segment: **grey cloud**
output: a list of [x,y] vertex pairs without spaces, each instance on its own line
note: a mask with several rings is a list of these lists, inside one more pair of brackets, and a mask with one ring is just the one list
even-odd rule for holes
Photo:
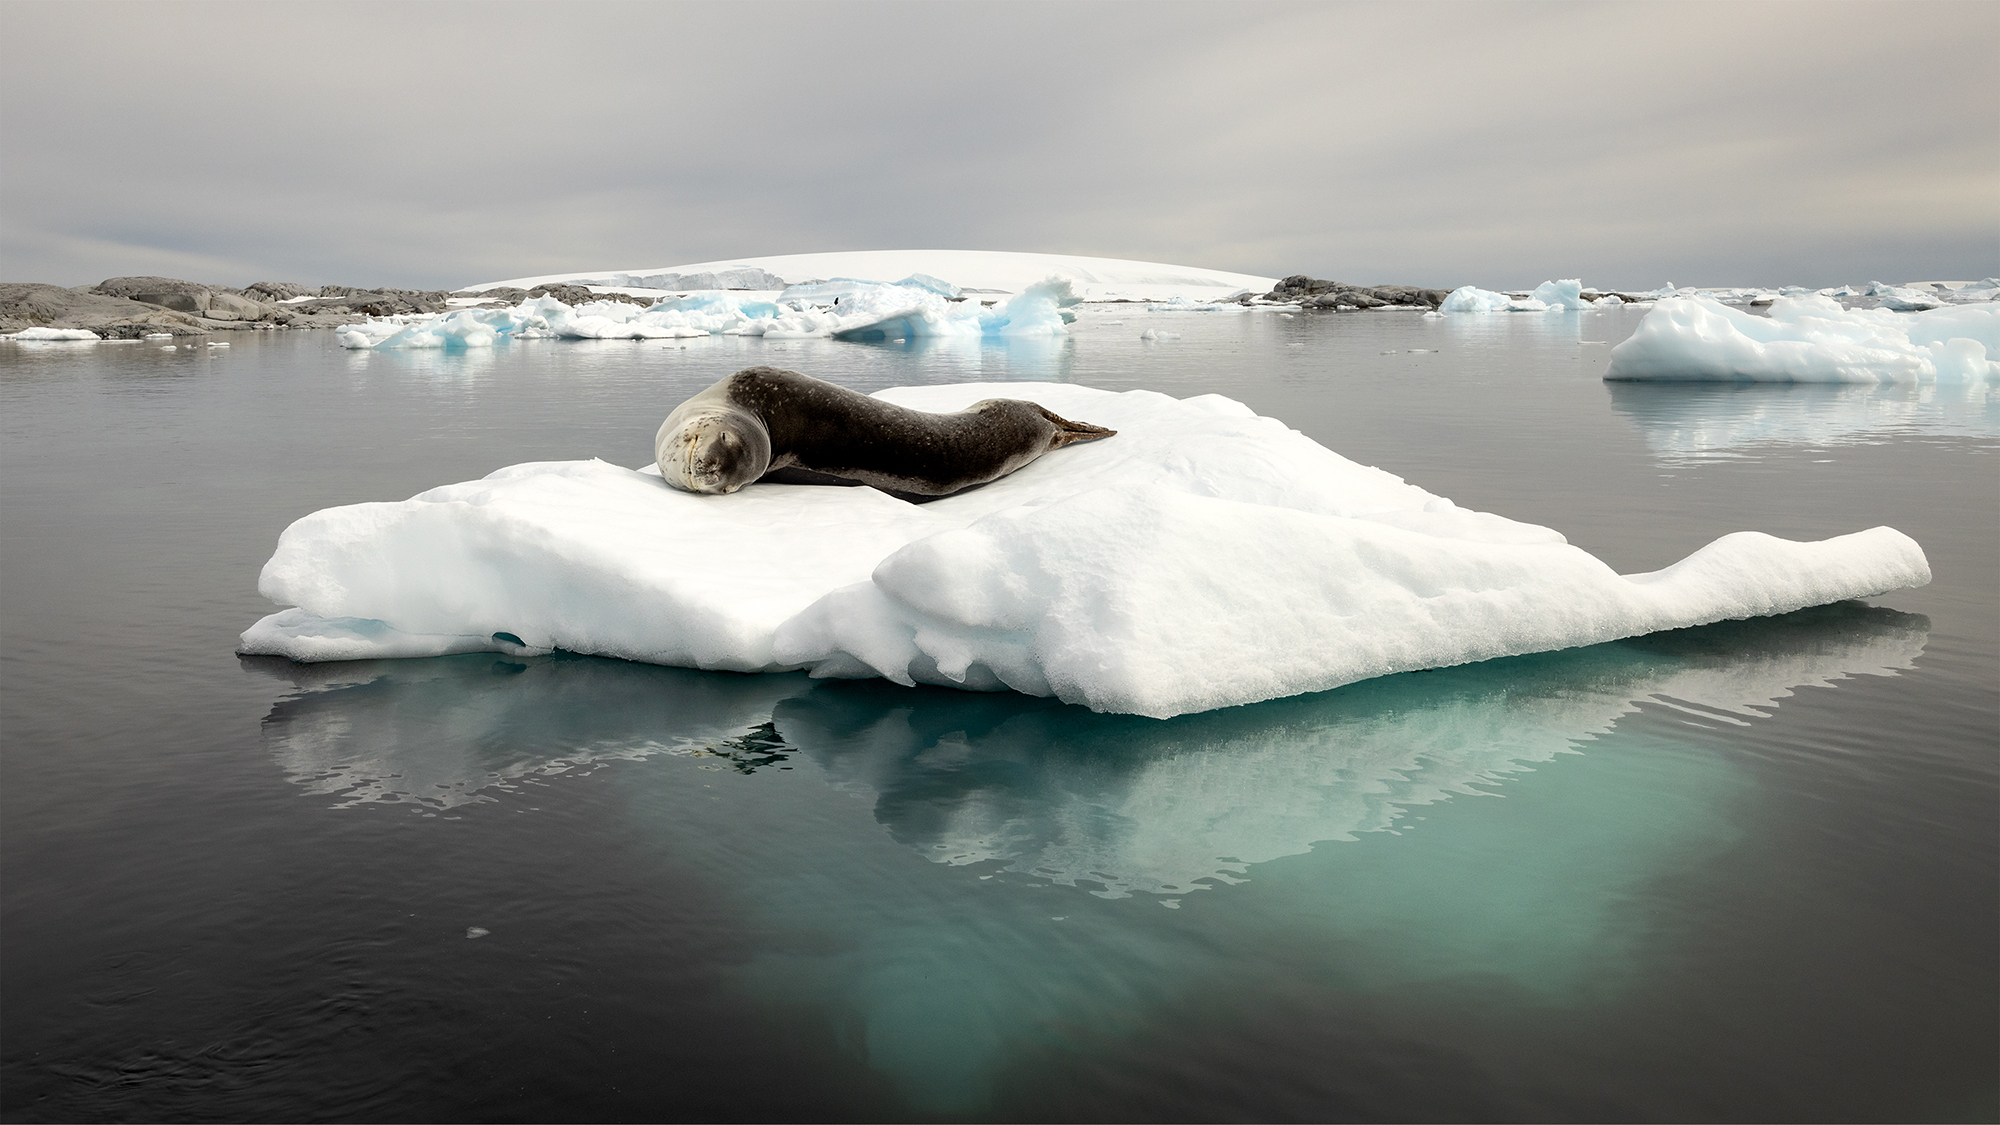
[[1994,140],[2000,10],[1988,5],[1275,5],[57,4],[9,4],[10,65],[0,75],[0,247],[8,277],[76,284],[123,272],[179,273],[241,284],[260,277],[435,286],[541,273],[819,250],[926,246],[1059,251],[1367,280],[1514,285],[1560,274],[1622,285],[1972,277],[2000,271],[2000,147]]

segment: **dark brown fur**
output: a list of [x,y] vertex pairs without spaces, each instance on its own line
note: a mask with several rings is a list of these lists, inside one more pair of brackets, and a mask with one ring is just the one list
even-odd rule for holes
[[718,398],[760,420],[769,434],[770,461],[756,479],[779,482],[864,484],[913,500],[936,499],[1001,478],[1053,450],[1075,442],[1111,436],[1116,431],[1064,419],[1030,401],[991,398],[954,413],[932,413],[901,407],[797,372],[760,366],[738,372],[690,401]]

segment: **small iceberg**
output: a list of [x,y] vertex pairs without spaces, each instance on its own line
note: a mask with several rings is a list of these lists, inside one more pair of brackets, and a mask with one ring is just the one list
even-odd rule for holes
[[1832,297],[1816,295],[1775,298],[1768,317],[1741,311],[1706,297],[1660,299],[1630,337],[1611,350],[1606,380],[1657,380],[1843,383],[1944,383],[1989,380],[2000,376],[2000,305],[1989,303],[1955,305],[1910,313],[1876,309],[1845,309]]
[[1119,430],[1118,438],[1058,451],[993,484],[919,507],[870,489],[761,484],[721,497],[669,489],[652,466],[630,470],[596,460],[521,464],[398,502],[330,507],[291,524],[261,573],[259,591],[284,608],[244,632],[239,651],[310,661],[558,649],[668,665],[747,672],[807,669],[816,677],[867,678],[1054,697],[1096,710],[1162,718],[1322,690],[1386,674],[1577,646],[1720,620],[1774,614],[1928,583],[1929,565],[1916,542],[1886,526],[1807,544],[1739,531],[1658,572],[1622,576],[1551,529],[1466,509],[1377,468],[1361,466],[1229,398],[1010,382],[897,388],[877,396],[918,410],[954,411],[986,397],[1018,397]]
[[1565,279],[1558,281],[1546,281],[1536,287],[1528,297],[1521,298],[1468,285],[1452,291],[1437,310],[1446,313],[1522,312],[1557,312],[1584,309],[1592,304],[1581,296],[1581,279]]
[[0,338],[24,342],[96,341],[103,339],[99,334],[85,329],[66,329],[35,326]]

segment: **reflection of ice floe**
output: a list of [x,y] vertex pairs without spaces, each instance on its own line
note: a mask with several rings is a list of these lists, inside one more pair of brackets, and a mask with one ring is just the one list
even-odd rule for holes
[[629,760],[661,753],[713,756],[746,772],[766,763],[782,745],[759,730],[777,699],[806,686],[802,677],[726,677],[613,661],[566,657],[511,660],[479,655],[415,662],[320,667],[254,658],[245,662],[298,686],[302,692],[278,703],[264,721],[265,742],[290,780],[312,793],[338,797],[338,807],[371,802],[408,803],[439,810],[492,799],[524,779],[557,775],[609,760]]
[[902,697],[869,687],[825,688],[781,701],[773,715],[779,731],[836,777],[863,783],[878,793],[877,814],[904,842],[940,864],[987,863],[1117,898],[1136,891],[1176,895],[1241,876],[1249,866],[1394,825],[1407,809],[1466,794],[1570,750],[1650,699],[1687,712],[1704,722],[1742,725],[1797,689],[1856,675],[1892,675],[1911,666],[1923,649],[1928,623],[1921,617],[1846,604],[1755,623],[1732,623],[1566,652],[1374,681],[1330,694],[1190,717],[1159,727],[1008,700],[924,695]]
[[1832,298],[1818,295],[1776,299],[1767,318],[1743,312],[1708,298],[1664,299],[1656,304],[1632,335],[1612,350],[1606,380],[1917,383],[1989,380],[2000,374],[2000,305],[1985,303],[1902,313],[1877,309],[1845,309]]
[[2000,436],[2000,382],[1910,385],[1741,385],[1669,386],[1636,382],[1608,383],[1614,408],[1639,427],[1649,448],[1664,457],[1738,456],[1756,446],[1783,445],[1820,446],[1884,441],[1897,434],[1984,437]]
[[1239,876],[1251,865],[1394,825],[1405,809],[1472,792],[1604,733],[1641,701],[1657,700],[1711,723],[1743,724],[1800,687],[1908,669],[1923,649],[1929,623],[1920,616],[1846,603],[1770,619],[1722,624],[1581,649],[1385,679],[1331,693],[1155,723],[1012,696],[898,691],[878,685],[772,677],[718,676],[572,656],[496,660],[486,655],[338,667],[252,662],[305,689],[275,706],[263,725],[273,754],[295,784],[349,803],[399,800],[443,809],[487,799],[523,778],[666,752],[709,754],[745,772],[800,750],[837,783],[876,794],[876,817],[933,862],[957,865],[992,862],[1113,897],[1139,891],[1173,895]]

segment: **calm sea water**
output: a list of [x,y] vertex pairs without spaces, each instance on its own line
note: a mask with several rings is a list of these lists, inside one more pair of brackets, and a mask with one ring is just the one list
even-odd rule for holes
[[[2000,1113],[2000,474],[2000,400],[1990,391],[1604,385],[1599,375],[1639,312],[1486,317],[1154,313],[1090,308],[1070,340],[923,347],[723,339],[669,343],[537,341],[476,353],[346,353],[325,332],[227,335],[231,348],[0,345],[0,662],[0,1112],[7,1120],[1308,1119],[1990,1120]],[[255,577],[287,522],[326,505],[399,498],[521,461],[591,457],[644,464],[657,421],[683,397],[737,368],[767,361],[866,389],[931,381],[1048,379],[1235,397],[1334,448],[1471,506],[1555,527],[1624,572],[1656,569],[1735,529],[1813,539],[1887,523],[1920,540],[1938,577],[1929,588],[1790,615],[1434,672],[1166,722],[1109,716],[1026,697],[675,670],[563,655],[304,666],[232,655],[237,633],[267,611]]]

